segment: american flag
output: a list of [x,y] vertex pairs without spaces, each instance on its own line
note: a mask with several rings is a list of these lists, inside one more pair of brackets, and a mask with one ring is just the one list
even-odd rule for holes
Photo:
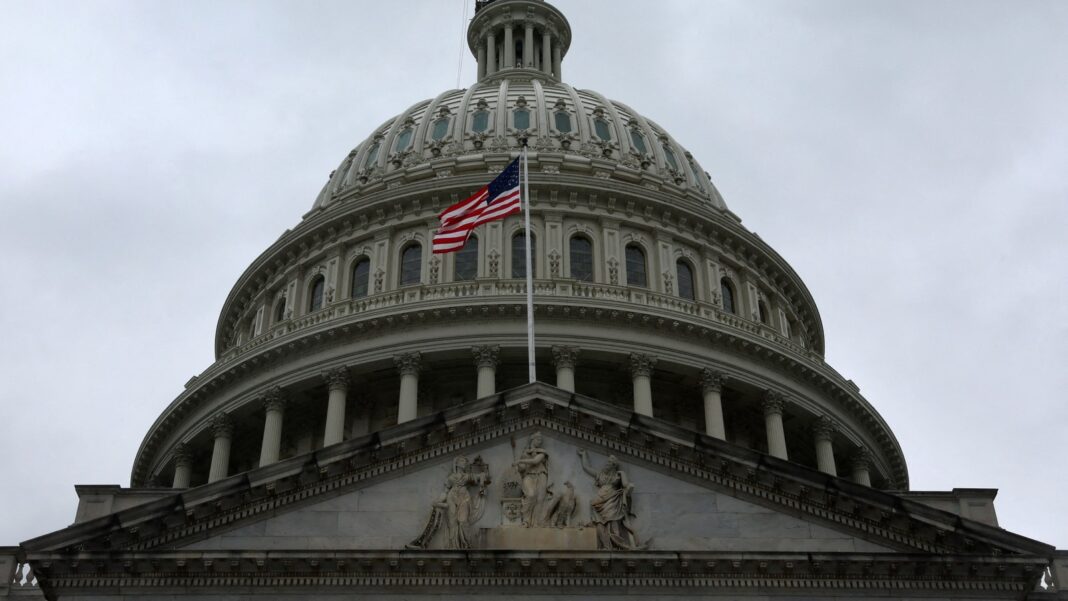
[[479,225],[517,213],[521,211],[519,157],[502,171],[495,179],[468,198],[447,208],[440,216],[441,224],[432,241],[432,252],[440,254],[460,250],[465,244],[473,229]]

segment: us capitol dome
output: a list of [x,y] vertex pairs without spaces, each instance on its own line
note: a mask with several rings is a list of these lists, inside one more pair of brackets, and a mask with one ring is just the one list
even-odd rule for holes
[[[991,490],[910,491],[907,463],[892,430],[858,388],[824,361],[824,335],[818,307],[796,271],[731,211],[703,166],[679,138],[627,104],[569,84],[563,73],[573,32],[562,12],[541,0],[478,1],[466,37],[478,65],[477,82],[412,104],[367,134],[337,165],[301,220],[249,264],[224,301],[215,334],[215,362],[192,380],[151,426],[134,458],[129,487],[83,485],[75,525],[24,543],[16,550],[17,582],[38,584],[46,597],[89,595],[92,599],[159,595],[244,594],[263,586],[287,599],[354,593],[388,598],[394,585],[417,596],[448,589],[502,593],[518,587],[573,587],[586,593],[743,595],[769,590],[819,598],[872,581],[896,594],[1017,598],[1068,574],[1064,552],[998,528]],[[432,255],[430,245],[441,211],[482,187],[527,147],[529,153],[530,233],[519,214],[480,226],[460,252]],[[525,236],[531,235],[537,379],[527,380]]]

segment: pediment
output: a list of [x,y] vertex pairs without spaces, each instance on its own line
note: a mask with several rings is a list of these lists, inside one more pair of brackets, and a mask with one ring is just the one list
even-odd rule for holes
[[[877,552],[1008,555],[1048,553],[1048,546],[877,490],[864,487],[543,384],[532,384],[409,422],[361,439],[352,440],[89,522],[23,543],[28,551],[58,555],[99,551],[138,552],[184,549],[308,549],[401,551],[424,531],[456,457],[481,458],[492,483],[486,487],[484,514],[472,526],[472,544],[484,544],[484,529],[504,527],[502,484],[513,461],[513,440],[519,453],[532,432],[541,431],[550,460],[549,478],[557,492],[569,480],[578,498],[573,528],[595,521],[589,505],[599,494],[592,477],[580,468],[578,449],[587,449],[592,466],[602,466],[610,454],[618,457],[620,469],[632,483],[631,521],[640,546],[649,550],[738,552],[775,551]],[[422,548],[446,548],[440,524]]]

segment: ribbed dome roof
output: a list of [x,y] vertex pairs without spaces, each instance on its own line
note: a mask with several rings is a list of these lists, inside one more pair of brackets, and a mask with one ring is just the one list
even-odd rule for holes
[[679,192],[698,195],[720,210],[727,206],[696,159],[659,125],[620,102],[610,100],[595,91],[577,89],[531,69],[514,69],[483,80],[464,90],[449,90],[432,99],[420,102],[384,123],[347,155],[316,199],[312,210],[325,208],[345,192],[371,186],[397,172],[415,172],[455,162],[463,170],[476,168],[486,155],[517,152],[526,140],[533,155],[562,155],[570,158],[565,164],[600,162],[602,175],[633,181],[649,179],[677,187]]

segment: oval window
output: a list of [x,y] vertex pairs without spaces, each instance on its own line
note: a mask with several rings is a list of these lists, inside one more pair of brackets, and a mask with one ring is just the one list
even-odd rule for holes
[[572,128],[569,114],[563,111],[555,112],[555,124],[558,131],[562,133],[571,133]]
[[632,129],[630,130],[632,144],[637,151],[642,154],[646,154],[648,152],[644,137],[637,129]]
[[440,140],[445,137],[448,132],[449,119],[445,118],[442,118],[435,121],[432,130],[432,140]]
[[608,122],[602,119],[596,119],[594,122],[594,127],[596,135],[603,141],[611,141],[611,136]]
[[479,111],[474,114],[472,124],[472,132],[479,133],[486,131],[488,128],[489,120],[489,113],[486,111]]
[[530,111],[523,109],[518,109],[513,112],[514,127],[521,130],[530,128]]
[[401,152],[407,150],[411,142],[413,133],[411,129],[406,129],[397,136],[396,148],[396,152]]

